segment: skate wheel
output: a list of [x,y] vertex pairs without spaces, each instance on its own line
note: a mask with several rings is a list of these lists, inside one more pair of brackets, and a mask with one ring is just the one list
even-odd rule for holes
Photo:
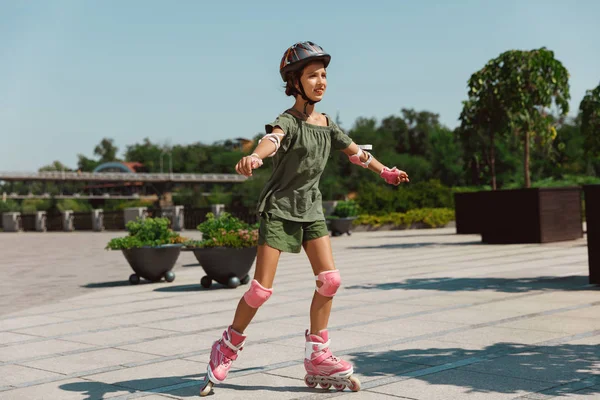
[[211,392],[213,386],[213,382],[209,381],[208,382],[201,390],[199,395],[203,397],[206,396]]
[[319,383],[320,387],[323,389],[327,390],[331,387],[331,383]]
[[361,387],[361,385],[359,379],[353,376],[349,378],[351,384],[348,388],[354,392],[356,392],[360,391]]
[[317,385],[317,383],[312,376],[308,375],[306,375],[304,379],[305,384],[310,388],[315,388]]
[[131,276],[130,274],[129,280],[130,284],[135,285],[140,283],[140,277],[136,274],[132,274]]
[[244,276],[240,282],[244,285],[248,283],[249,281],[250,283],[250,277],[251,276],[247,275],[245,276]]
[[334,386],[335,390],[339,391],[343,391],[345,389],[346,385],[342,384],[337,385],[337,384],[332,385]]

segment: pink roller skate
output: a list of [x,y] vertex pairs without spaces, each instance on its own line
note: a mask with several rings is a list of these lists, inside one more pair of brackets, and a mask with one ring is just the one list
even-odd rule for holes
[[309,334],[308,329],[305,334],[306,338],[304,364],[307,374],[304,379],[307,386],[313,388],[318,384],[324,389],[328,389],[333,385],[336,390],[341,391],[347,386],[351,390],[356,392],[360,390],[360,382],[356,377],[352,376],[353,372],[353,368],[352,364],[333,355],[329,349],[330,342],[327,329],[320,331],[318,335]]
[[246,336],[240,334],[234,330],[229,326],[223,333],[222,337],[214,343],[211,350],[210,361],[207,370],[207,374],[204,381],[204,385],[200,392],[200,396],[206,396],[211,392],[213,385],[223,382],[226,378],[233,362],[238,356],[238,352],[241,351],[245,342]]

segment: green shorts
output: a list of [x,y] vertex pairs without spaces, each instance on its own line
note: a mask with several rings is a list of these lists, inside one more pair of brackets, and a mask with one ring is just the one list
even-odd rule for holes
[[309,222],[298,222],[283,219],[263,212],[260,217],[258,245],[262,245],[266,244],[269,246],[284,252],[299,253],[304,242],[326,236],[330,235],[325,220],[321,220]]

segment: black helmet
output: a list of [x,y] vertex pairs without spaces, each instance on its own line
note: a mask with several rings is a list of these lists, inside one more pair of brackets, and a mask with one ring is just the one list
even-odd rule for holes
[[309,41],[304,42],[298,42],[287,49],[282,58],[280,65],[280,73],[284,82],[286,82],[288,73],[292,71],[296,71],[301,69],[310,62],[318,60],[323,60],[325,67],[327,67],[332,57],[324,51],[319,45]]

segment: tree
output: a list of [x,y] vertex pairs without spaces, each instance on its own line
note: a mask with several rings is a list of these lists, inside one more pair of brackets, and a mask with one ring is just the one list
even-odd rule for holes
[[45,172],[43,171],[51,172],[56,171],[60,172],[63,171],[67,172],[72,170],[71,169],[63,164],[59,161],[54,161],[52,164],[39,168],[39,172]]
[[113,144],[114,140],[109,138],[103,138],[100,143],[96,146],[94,150],[94,154],[100,157],[99,162],[102,163],[114,161],[118,161],[117,156],[118,148]]
[[427,111],[420,111],[418,112],[413,109],[402,109],[401,112],[407,136],[404,141],[408,146],[408,150],[411,155],[417,155],[429,158],[431,154],[431,146],[430,137],[433,132],[440,128],[439,118],[439,114],[432,113]]
[[508,120],[506,112],[501,108],[497,90],[494,86],[496,82],[487,79],[488,72],[485,68],[472,75],[469,81],[470,95],[469,100],[463,102],[463,109],[459,118],[461,122],[458,133],[469,161],[472,172],[472,181],[477,184],[482,174],[482,166],[488,166],[490,173],[492,190],[497,190],[496,173],[496,138],[498,134],[503,134]]
[[[490,151],[494,150],[495,134],[511,131],[522,140],[524,152],[524,187],[531,187],[530,170],[530,146],[534,140],[543,145],[557,137],[554,125],[556,119],[551,116],[549,109],[552,105],[557,105],[558,119],[565,116],[569,111],[568,101],[570,97],[568,81],[569,75],[562,63],[554,58],[554,53],[544,47],[535,50],[527,51],[513,50],[504,52],[498,57],[489,61],[482,69],[473,75],[469,81],[469,101],[465,102],[465,107],[461,116],[466,128],[473,130],[483,129],[490,137]],[[492,170],[494,167],[494,157],[490,155]]]
[[586,155],[594,157],[600,155],[600,83],[595,89],[586,91],[586,94],[580,104],[581,130],[585,138],[585,143]]

